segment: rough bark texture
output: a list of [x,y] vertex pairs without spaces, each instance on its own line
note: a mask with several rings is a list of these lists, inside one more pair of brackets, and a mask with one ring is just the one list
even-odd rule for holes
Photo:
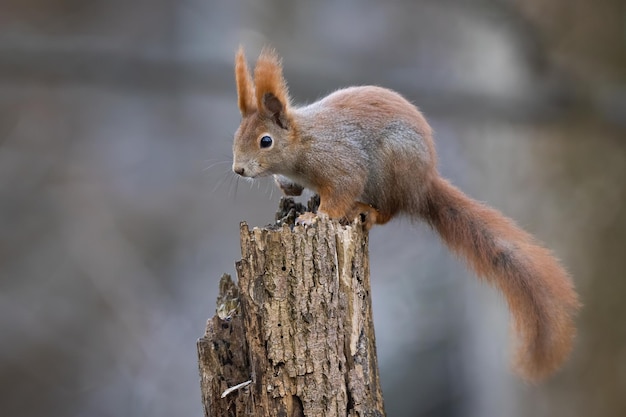
[[[370,292],[367,234],[358,221],[348,226],[324,219],[313,227],[289,226],[249,230],[245,223],[240,224],[242,259],[236,265],[239,282],[238,289],[226,275],[220,285],[222,294],[218,300],[218,315],[209,320],[205,336],[198,341],[199,361],[205,415],[213,417],[232,416],[303,416],[320,417],[343,416],[384,416],[384,411],[377,364]],[[221,398],[226,389],[249,380],[250,384]]]

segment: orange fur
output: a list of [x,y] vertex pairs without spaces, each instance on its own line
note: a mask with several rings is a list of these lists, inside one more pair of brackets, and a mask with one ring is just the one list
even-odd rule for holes
[[[305,107],[291,107],[279,59],[274,51],[265,49],[259,58],[254,71],[254,86],[249,86],[242,52],[238,52],[236,70],[238,91],[246,109],[250,108],[248,91],[255,90],[257,112],[242,112],[243,120],[235,136],[233,170],[243,176],[256,177],[273,174],[280,188],[288,194],[299,194],[305,186],[320,194],[319,213],[336,219],[353,218],[360,213],[366,213],[366,225],[383,224],[400,214],[427,221],[441,236],[450,249],[463,257],[476,273],[498,288],[507,300],[520,341],[516,363],[518,371],[528,379],[539,379],[555,371],[569,355],[575,333],[574,316],[580,305],[570,277],[551,253],[499,212],[471,199],[440,176],[431,128],[419,110],[397,93],[380,87],[351,87],[337,91],[317,102]],[[271,146],[262,146],[261,137],[271,137]],[[305,224],[312,223],[310,214],[299,219]]]
[[572,318],[580,304],[569,275],[549,251],[538,244],[532,236],[520,229],[511,221],[495,210],[471,199],[442,178],[437,178],[431,185],[422,215],[439,233],[449,248],[463,257],[475,272],[502,291],[508,303],[520,341],[515,366],[524,377],[533,380],[542,378],[556,370],[571,351],[575,330]]
[[242,115],[245,116],[256,110],[254,84],[247,65],[244,54],[243,47],[240,46],[236,55],[235,72],[238,97],[238,106]]
[[264,48],[261,53],[257,61],[254,71],[254,80],[256,91],[257,108],[263,108],[263,101],[265,94],[270,93],[277,97],[280,102],[285,106],[289,106],[289,98],[287,84],[283,77],[281,61],[274,49]]

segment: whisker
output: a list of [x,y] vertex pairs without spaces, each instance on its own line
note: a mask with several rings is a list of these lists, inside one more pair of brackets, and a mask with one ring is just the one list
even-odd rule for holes
[[235,201],[238,188],[239,181],[240,177],[238,176],[236,176],[235,179],[235,187],[233,197],[233,201]]
[[223,164],[227,164],[232,163],[229,161],[217,161],[202,169],[203,172],[208,170],[218,165]]
[[[226,171],[222,173],[221,177],[222,178],[218,180],[215,186],[211,192],[215,192],[219,187],[223,185],[227,178],[231,177],[233,176],[229,175],[230,173],[230,171]],[[231,179],[232,182],[232,177]]]

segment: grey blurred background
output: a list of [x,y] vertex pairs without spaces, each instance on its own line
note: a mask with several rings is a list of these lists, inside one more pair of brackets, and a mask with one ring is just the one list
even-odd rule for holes
[[244,44],[251,62],[265,44],[276,47],[284,59],[285,73],[295,102],[310,102],[340,87],[355,84],[378,84],[398,90],[422,109],[435,129],[441,171],[474,197],[500,209],[553,248],[572,273],[584,303],[576,349],[564,370],[542,385],[526,385],[510,373],[507,310],[502,298],[465,271],[428,228],[398,221],[371,231],[371,265],[379,361],[388,416],[626,416],[626,407],[626,167],[626,8],[622,0],[557,0],[287,1],[115,0],[2,0],[0,7],[0,416],[201,416],[195,344],[214,308],[218,278],[239,259],[238,224],[241,219],[260,226],[271,222],[279,195],[268,180],[251,186],[230,174],[230,144],[239,119],[232,66],[237,45]]

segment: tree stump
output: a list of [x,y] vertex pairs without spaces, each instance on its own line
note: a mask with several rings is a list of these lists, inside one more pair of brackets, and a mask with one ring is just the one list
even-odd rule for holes
[[242,259],[236,263],[238,286],[226,274],[222,277],[216,317],[209,319],[205,335],[198,340],[199,363],[203,404],[206,416],[216,417],[263,416],[307,417],[384,416],[383,401],[379,380],[370,292],[368,249],[368,235],[359,219],[345,226],[335,221],[321,220],[311,227],[289,225],[302,208],[288,198],[280,202],[283,210],[277,225],[250,230],[245,222],[240,225]]

